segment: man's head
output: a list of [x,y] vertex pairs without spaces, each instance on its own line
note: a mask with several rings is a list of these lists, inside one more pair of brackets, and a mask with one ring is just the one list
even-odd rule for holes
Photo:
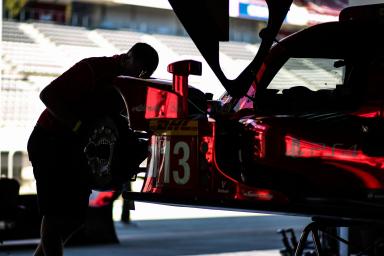
[[145,43],[136,43],[126,54],[122,54],[120,61],[123,68],[123,74],[126,75],[143,78],[149,78],[153,73],[156,69],[158,65],[159,59],[158,55],[155,49],[151,46]]

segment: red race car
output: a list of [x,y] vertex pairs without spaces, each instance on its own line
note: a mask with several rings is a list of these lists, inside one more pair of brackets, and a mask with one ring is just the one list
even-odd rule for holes
[[[228,93],[219,100],[213,100],[188,85],[188,76],[201,74],[201,63],[191,60],[186,60],[170,64],[167,70],[173,74],[173,81],[144,80],[121,76],[115,82],[115,86],[125,101],[130,126],[134,130],[146,131],[149,138],[143,138],[144,144],[150,144],[144,185],[141,192],[124,192],[125,199],[181,205],[220,208],[310,216],[318,220],[327,220],[327,225],[342,226],[355,221],[382,223],[384,214],[384,121],[383,117],[384,95],[384,37],[379,35],[384,28],[383,4],[346,8],[341,12],[339,21],[315,25],[277,41],[276,38],[293,0],[266,0],[269,10],[268,25],[259,33],[262,41],[255,57],[239,76],[233,80],[227,79],[219,64],[219,41],[228,40],[228,1],[184,1],[170,0],[172,7],[194,42]],[[317,231],[325,222],[319,221],[305,229],[303,241],[310,231]],[[315,243],[319,236],[314,235]]]
[[[145,184],[141,193],[129,195],[143,200],[267,211],[296,213],[307,215],[357,219],[381,218],[384,177],[383,169],[384,143],[382,114],[383,90],[380,84],[384,81],[383,70],[383,39],[377,35],[383,27],[380,14],[384,5],[374,5],[363,7],[350,7],[341,12],[340,21],[321,24],[305,29],[287,37],[272,45],[292,1],[267,2],[270,8],[270,21],[261,34],[262,42],[258,53],[248,67],[234,80],[227,80],[218,63],[218,43],[221,35],[213,33],[207,35],[205,30],[221,31],[208,13],[197,22],[192,22],[194,3],[187,1],[170,1],[197,46],[228,92],[221,100],[204,100],[202,95],[188,87],[188,75],[201,73],[201,64],[195,61],[187,60],[171,64],[168,69],[174,76],[173,81],[145,80],[121,77],[116,80],[116,86],[126,102],[131,128],[150,132],[150,147]],[[295,71],[295,62],[308,71]],[[317,75],[311,67],[322,67]],[[290,84],[292,77],[301,78]],[[361,15],[363,8],[366,15]],[[199,22],[207,25],[199,26]]]

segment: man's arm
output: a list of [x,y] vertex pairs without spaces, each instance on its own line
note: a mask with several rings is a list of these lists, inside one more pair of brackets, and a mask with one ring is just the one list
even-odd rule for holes
[[106,88],[110,87],[114,78],[123,72],[120,64],[119,59],[115,57],[95,57],[82,60],[76,64],[45,88],[39,96],[51,113],[68,128],[74,131],[81,125],[81,119],[97,114],[98,111],[103,111],[102,107],[109,107],[103,105],[102,95]]

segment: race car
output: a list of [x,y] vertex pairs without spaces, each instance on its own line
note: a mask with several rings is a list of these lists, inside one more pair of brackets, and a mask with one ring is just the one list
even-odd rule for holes
[[[340,21],[320,24],[298,32],[272,44],[292,1],[267,1],[270,8],[270,19],[268,25],[262,32],[262,41],[259,52],[249,66],[234,80],[227,79],[218,64],[218,43],[221,35],[204,33],[218,24],[210,20],[209,5],[194,6],[202,10],[202,20],[196,22],[193,17],[192,1],[170,1],[176,13],[209,64],[228,92],[221,100],[206,100],[207,110],[202,103],[188,115],[188,109],[194,101],[188,94],[188,75],[201,73],[201,64],[191,60],[180,61],[169,65],[169,70],[174,76],[173,81],[143,80],[126,77],[118,77],[115,84],[126,102],[131,128],[150,132],[150,151],[145,182],[142,192],[129,195],[141,199],[186,204],[293,213],[315,216],[358,219],[381,219],[383,190],[383,155],[382,115],[383,89],[379,86],[383,81],[383,38],[378,36],[383,27],[381,12],[383,5],[347,8],[340,14]],[[307,66],[326,65],[335,70],[335,76],[329,81],[321,81],[317,87],[310,82],[314,74],[310,72],[300,80],[302,84],[277,85],[273,83],[286,63],[299,59]],[[361,16],[362,9],[367,14]],[[202,28],[201,23],[208,24]]]
[[[144,185],[141,192],[125,192],[124,197],[128,200],[133,200],[191,206],[300,215],[314,217],[317,221],[306,228],[295,255],[300,255],[307,236],[312,231],[318,248],[320,244],[317,232],[324,226],[340,226],[355,223],[369,223],[382,224],[384,211],[384,156],[383,113],[384,93],[382,85],[384,81],[384,39],[380,34],[384,27],[383,4],[346,8],[341,12],[339,21],[320,24],[300,31],[278,41],[276,38],[291,4],[291,0],[267,0],[269,18],[267,26],[260,34],[262,41],[256,56],[236,79],[230,81],[221,69],[219,59],[219,41],[228,40],[228,1],[184,1],[170,0],[173,9],[207,62],[228,93],[219,100],[213,100],[188,86],[188,76],[201,74],[201,63],[191,60],[185,60],[170,64],[167,70],[173,74],[173,81],[145,80],[128,77],[116,78],[115,86],[125,101],[130,128],[134,130],[146,131],[149,147]],[[296,73],[293,67],[295,63],[307,68],[307,72]],[[313,73],[313,67],[322,67],[323,73]]]

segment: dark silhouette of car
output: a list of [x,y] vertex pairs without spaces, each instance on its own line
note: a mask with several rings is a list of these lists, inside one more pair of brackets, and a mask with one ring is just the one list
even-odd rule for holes
[[[384,142],[382,114],[383,100],[383,39],[379,35],[383,28],[381,12],[383,5],[375,5],[347,8],[340,13],[340,21],[316,25],[293,34],[275,43],[275,38],[292,1],[267,1],[270,11],[270,19],[267,26],[261,33],[262,42],[255,58],[235,80],[227,79],[221,69],[218,61],[219,51],[218,43],[225,35],[225,8],[215,16],[209,16],[211,8],[204,0],[198,4],[187,1],[170,1],[176,13],[207,61],[228,92],[221,100],[206,99],[207,111],[200,112],[194,109],[191,114],[187,112],[199,94],[194,94],[188,86],[188,75],[201,73],[201,64],[191,59],[170,64],[168,69],[174,76],[173,82],[135,79],[123,76],[116,80],[116,86],[125,100],[133,129],[150,131],[150,151],[145,184],[142,192],[134,197],[178,203],[289,213],[348,219],[381,219],[384,178],[383,172]],[[201,20],[193,20],[197,8],[201,14]],[[198,109],[204,108],[204,103],[200,100]]]
[[219,55],[219,42],[228,40],[228,1],[182,1],[170,0],[173,9],[207,62],[227,92],[220,100],[213,100],[188,85],[188,75],[201,75],[201,63],[191,60],[186,60],[170,64],[167,70],[173,74],[173,81],[145,80],[126,77],[117,78],[114,85],[125,100],[130,127],[134,130],[146,131],[150,150],[148,157],[145,181],[141,192],[125,192],[124,197],[128,200],[139,200],[159,203],[300,215],[313,217],[315,221],[305,229],[295,255],[301,254],[307,235],[312,232],[317,249],[322,245],[317,232],[325,227],[349,226],[358,223],[379,225],[383,223],[384,209],[384,86],[384,38],[381,34],[384,27],[383,4],[346,8],[341,12],[339,21],[315,25],[277,41],[277,36],[293,0],[266,0],[269,10],[268,25],[260,32],[261,44],[255,57],[239,76],[233,80],[227,78],[220,66]]

